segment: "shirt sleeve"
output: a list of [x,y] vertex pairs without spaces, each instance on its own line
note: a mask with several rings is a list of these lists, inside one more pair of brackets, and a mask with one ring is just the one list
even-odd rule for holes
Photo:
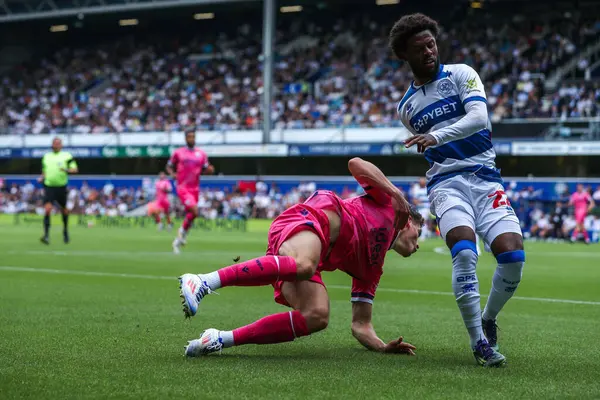
[[461,65],[461,68],[456,71],[454,75],[455,77],[455,83],[458,89],[460,99],[464,105],[473,101],[479,101],[487,104],[487,100],[485,92],[484,86],[477,72],[469,66],[465,65]]
[[368,185],[361,185],[361,186],[365,192],[366,195],[370,197],[377,203],[382,205],[386,205],[390,203],[391,199],[389,195],[381,190],[372,186]]
[[443,128],[430,133],[437,141],[438,146],[446,143],[465,138],[473,134],[486,129],[491,130],[488,117],[486,96],[483,84],[477,72],[472,68],[466,65],[462,65],[454,72],[454,81],[457,87],[460,99],[465,110],[466,115],[456,122]]
[[374,297],[383,271],[381,268],[373,268],[364,279],[360,280],[356,278],[352,278],[351,302],[363,302],[373,304]]
[[78,168],[78,166],[76,161],[73,156],[69,153],[67,153],[66,162],[67,169],[68,168]]

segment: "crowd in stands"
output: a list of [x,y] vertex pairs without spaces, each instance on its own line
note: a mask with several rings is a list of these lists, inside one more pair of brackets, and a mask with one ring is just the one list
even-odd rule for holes
[[[233,189],[202,189],[198,205],[201,216],[207,219],[225,218],[234,219],[267,218],[272,219],[291,205],[302,202],[316,190],[316,184],[312,182],[305,182],[284,193],[274,183],[270,185],[258,181],[252,191],[243,189],[239,186]],[[545,200],[542,192],[531,187],[516,190],[513,184],[509,184],[506,193],[522,224],[526,238],[550,240],[559,240],[568,239],[575,226],[575,221],[567,192],[557,200],[551,201]],[[79,188],[69,188],[67,206],[73,214],[92,216],[127,216],[132,211],[147,204],[154,196],[153,182],[149,179],[140,187],[116,187],[108,181],[102,189],[94,189],[85,183]],[[43,203],[43,189],[31,182],[19,186],[15,184],[5,187],[0,180],[0,213],[8,214],[27,213],[44,214]],[[585,224],[587,230],[597,237],[600,233],[600,214],[596,208],[587,218]],[[359,187],[346,187],[339,195],[343,198],[359,195],[363,190]],[[173,214],[183,216],[183,208],[175,196],[171,200]],[[596,204],[600,204],[600,185],[594,189],[587,187]],[[435,222],[432,218],[429,223],[428,236],[436,236]],[[418,201],[411,196],[412,190],[407,190],[406,194],[410,201],[419,209]]]
[[[145,40],[126,38],[111,43],[81,48],[66,48],[20,67],[3,77],[0,92],[0,129],[23,134],[53,133],[67,130],[79,133],[178,131],[192,125],[202,129],[259,129],[261,122],[262,67],[260,59],[262,36],[260,25],[245,24],[228,33],[203,33],[193,38],[178,38],[171,34],[151,35]],[[412,79],[408,67],[393,59],[387,46],[387,36],[393,20],[382,21],[363,15],[324,21],[300,21],[277,29],[274,80],[276,87],[272,113],[274,126],[278,128],[312,128],[350,126],[382,127],[399,125],[395,107]],[[460,21],[442,21],[445,26],[439,39],[442,61],[471,64],[479,72],[486,85],[491,116],[494,121],[514,117],[562,117],[599,115],[600,93],[598,86],[564,86],[556,94],[544,93],[543,79],[552,69],[574,55],[600,32],[600,19],[580,22],[568,18],[541,21],[492,17],[486,14],[477,14]]]

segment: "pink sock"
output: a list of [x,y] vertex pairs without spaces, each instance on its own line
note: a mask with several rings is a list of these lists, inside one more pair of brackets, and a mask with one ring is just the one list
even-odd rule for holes
[[268,285],[280,280],[285,281],[293,281],[297,280],[297,270],[296,263],[293,257],[287,256],[265,256],[223,268],[217,271],[221,282],[221,287],[232,286],[261,286]]
[[582,231],[584,238],[584,239],[586,242],[589,241],[589,236],[588,231],[584,228]]
[[234,345],[257,344],[272,344],[292,341],[298,337],[306,336],[310,334],[307,327],[306,321],[302,314],[298,311],[291,311],[280,313],[267,316],[251,324],[233,330]]
[[185,217],[184,221],[182,225],[183,230],[187,232],[191,226],[191,225],[195,218],[196,218],[194,214],[190,212],[188,212]]

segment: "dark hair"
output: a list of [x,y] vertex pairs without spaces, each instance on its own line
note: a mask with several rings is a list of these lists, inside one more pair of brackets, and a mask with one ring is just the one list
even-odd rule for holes
[[440,29],[438,23],[431,18],[421,13],[415,13],[413,14],[405,15],[396,22],[392,28],[389,35],[389,46],[393,53],[400,59],[402,58],[400,54],[405,51],[408,39],[418,33],[429,30],[436,39]]
[[425,221],[423,217],[414,206],[410,205],[409,214],[412,221],[414,225],[421,227],[422,227]]

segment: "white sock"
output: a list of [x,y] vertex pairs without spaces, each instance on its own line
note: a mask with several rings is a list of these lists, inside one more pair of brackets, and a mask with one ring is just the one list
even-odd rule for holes
[[219,335],[225,348],[234,346],[234,342],[233,331],[221,331],[220,330]]
[[474,348],[479,340],[484,338],[482,327],[480,302],[479,285],[476,273],[476,268],[478,257],[475,242],[464,240],[457,243],[451,250],[453,266],[452,279],[452,285],[456,300],[464,322],[469,334],[471,347]]
[[217,271],[216,271],[206,274],[199,274],[200,278],[205,281],[210,288],[211,290],[215,290],[221,288],[221,280],[219,275]]
[[498,265],[493,277],[491,290],[483,314],[483,320],[495,320],[498,314],[513,295],[517,288],[521,279],[525,258],[525,254],[523,250],[501,253],[497,257]]

